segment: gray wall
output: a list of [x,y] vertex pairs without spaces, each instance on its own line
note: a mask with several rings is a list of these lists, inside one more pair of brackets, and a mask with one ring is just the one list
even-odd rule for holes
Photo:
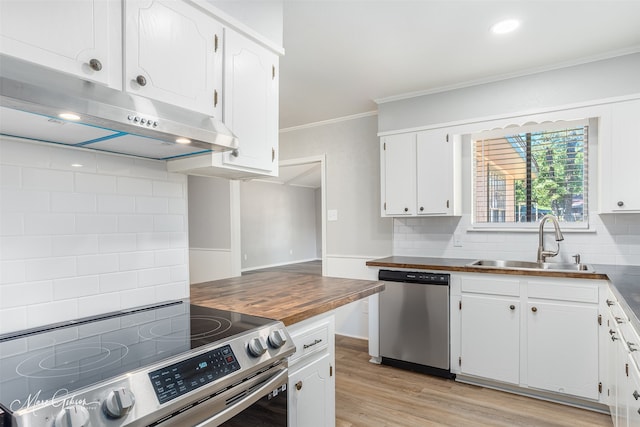
[[207,249],[230,249],[230,192],[229,181],[223,178],[188,176],[188,210],[189,232],[189,247]]
[[379,139],[377,135],[377,116],[370,116],[316,127],[304,128],[280,133],[280,159],[284,160],[326,155],[326,210],[338,210],[338,220],[326,222],[326,255],[367,256],[386,256],[391,254],[392,224],[390,219],[380,218],[380,190]]
[[556,106],[630,94],[640,92],[640,53],[633,54],[595,62],[464,88],[380,104],[378,107],[380,132],[412,128],[495,115],[507,115],[532,109],[549,108]]
[[240,184],[242,270],[290,263],[317,258],[316,233],[316,193],[314,189],[257,181],[247,181]]
[[316,225],[316,257],[321,260],[322,257],[322,196],[322,188],[315,189]]

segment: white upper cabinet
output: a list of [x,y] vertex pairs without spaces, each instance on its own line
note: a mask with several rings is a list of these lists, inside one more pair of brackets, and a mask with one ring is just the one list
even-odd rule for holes
[[416,133],[407,133],[383,137],[381,143],[381,186],[382,216],[408,216],[415,215],[416,195],[415,189],[416,181]]
[[240,142],[240,148],[235,152],[224,153],[222,161],[226,165],[242,169],[253,169],[269,175],[277,175],[278,143],[278,116],[279,84],[278,71],[279,59],[278,55],[233,31],[226,32],[225,45],[225,82],[224,87],[225,95],[224,122],[238,138]]
[[122,51],[121,24],[121,2],[98,0],[66,1],[63,7],[60,2],[47,1],[1,0],[0,5],[0,44],[2,53],[77,76],[84,79],[119,88],[121,80]]
[[126,45],[124,87],[126,91],[204,113],[222,120],[221,114],[222,82],[222,60],[223,26],[212,18],[184,2],[172,0],[126,0],[126,8],[125,47]]
[[437,216],[460,215],[460,143],[459,136],[450,135],[444,130],[435,130],[398,134],[383,137],[381,141],[381,188],[382,216]]
[[417,165],[417,214],[438,216],[447,215],[460,215],[460,144],[458,135],[450,135],[444,130],[431,130],[417,133],[417,153],[416,157]]
[[640,193],[637,188],[637,184],[640,180],[640,170],[637,165],[640,158],[640,133],[638,133],[638,123],[640,123],[640,100],[631,101],[612,104],[610,112],[610,131],[607,132],[606,122],[604,131],[610,134],[610,140],[605,139],[601,144],[601,195],[601,213],[632,212],[640,212]]

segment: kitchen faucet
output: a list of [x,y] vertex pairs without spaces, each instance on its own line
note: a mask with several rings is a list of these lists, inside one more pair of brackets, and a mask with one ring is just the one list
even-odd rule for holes
[[[541,218],[539,229],[539,239],[537,255],[537,263],[544,263],[547,257],[553,257],[559,254],[559,242],[565,239],[564,238],[557,220],[556,217],[550,214],[547,214]],[[558,243],[555,251],[544,250],[544,226],[547,221],[551,221],[554,227],[555,239]]]

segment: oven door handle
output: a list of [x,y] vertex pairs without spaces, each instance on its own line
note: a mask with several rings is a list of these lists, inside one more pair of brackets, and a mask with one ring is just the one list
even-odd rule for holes
[[276,374],[261,386],[248,395],[232,404],[231,406],[209,418],[195,425],[194,427],[210,427],[217,426],[221,423],[230,419],[255,403],[265,396],[274,389],[286,383],[288,379],[288,368],[284,368],[280,372]]

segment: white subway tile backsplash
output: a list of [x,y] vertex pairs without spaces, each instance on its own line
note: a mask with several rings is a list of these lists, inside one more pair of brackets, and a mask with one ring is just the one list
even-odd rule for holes
[[52,255],[55,256],[84,255],[94,254],[98,252],[98,239],[96,235],[65,235],[61,236],[52,236]]
[[0,261],[0,285],[12,283],[24,282],[26,277],[26,262],[23,260],[19,260],[15,261]]
[[47,257],[52,255],[52,238],[49,236],[8,236],[0,239],[0,254],[2,254],[2,260],[22,260],[26,259]]
[[153,181],[153,196],[160,197],[165,197],[182,198],[184,194],[185,186],[181,183],[175,182],[157,181]]
[[151,268],[153,269],[141,270],[138,272],[138,276],[139,286],[142,287],[152,286],[166,284],[171,281],[171,270],[168,268]]
[[138,273],[135,271],[128,271],[126,272],[121,272],[101,275],[99,279],[99,285],[101,293],[106,293],[134,289],[138,286]]
[[73,299],[67,300],[55,301],[44,304],[29,305],[27,308],[27,325],[29,328],[39,326],[48,323],[54,323],[78,317],[78,305],[77,300]]
[[51,194],[51,210],[54,212],[62,212],[85,213],[96,212],[97,206],[96,196],[91,194],[63,193],[55,192]]
[[99,276],[81,276],[79,277],[74,277],[62,279],[57,279],[53,281],[53,294],[54,300],[62,300],[78,298],[78,297],[98,294],[100,291]]
[[13,236],[20,235],[24,234],[24,215],[21,213],[5,213],[0,216],[0,236]]
[[72,234],[75,230],[75,215],[69,214],[49,213],[51,214],[25,214],[24,220],[25,226],[25,235],[49,235]]
[[73,191],[73,172],[43,169],[24,168],[22,175],[22,184],[25,189],[31,189],[51,191]]
[[[167,173],[165,163],[0,137],[0,321],[0,333],[117,310],[121,308],[158,302],[157,288],[162,287],[162,301],[172,295],[176,298],[188,298],[187,224],[186,175]],[[73,167],[72,163],[83,164],[81,168]]]
[[84,173],[75,173],[75,191],[80,193],[99,194],[115,194],[117,190],[117,180],[115,176]]
[[26,281],[28,282],[70,277],[74,277],[76,274],[76,257],[52,257],[50,258],[46,258],[27,260],[26,263]]
[[105,254],[103,255],[90,255],[77,257],[77,274],[81,276],[86,275],[91,275],[109,273],[118,271],[118,254]]
[[119,215],[118,218],[118,232],[130,233],[131,232],[149,232],[153,231],[154,227],[153,216],[149,215]]
[[145,269],[154,267],[154,251],[139,251],[135,252],[123,253],[119,254],[119,262],[121,271],[135,270]]
[[0,188],[0,208],[2,213],[10,212],[21,213],[45,212],[50,211],[50,193],[39,191],[24,190],[16,188]]
[[185,249],[173,249],[175,250],[157,251],[155,253],[155,266],[158,267],[169,266],[182,265],[186,264],[187,250]]
[[31,282],[6,285],[0,286],[0,309],[24,306],[32,304],[43,303],[51,301],[53,296],[52,286],[52,281],[47,281]]
[[155,289],[157,301],[159,302],[185,298],[189,297],[189,282],[178,282],[164,285],[157,286]]
[[154,231],[165,232],[179,232],[185,230],[185,217],[182,215],[155,215],[154,218]]
[[107,313],[119,310],[120,308],[120,297],[118,292],[113,292],[109,293],[102,293],[97,295],[81,297],[77,298],[78,312],[77,317],[81,318],[84,317],[96,315],[98,313]]
[[152,195],[152,182],[147,179],[134,178],[126,177],[117,177],[117,191],[119,194],[134,195]]
[[116,234],[108,234],[99,236],[99,253],[111,253],[128,252],[136,250],[137,241],[136,234],[132,233],[120,233]]
[[76,233],[81,234],[91,234],[114,233],[118,231],[118,215],[76,215]]
[[107,195],[98,195],[98,213],[135,213],[135,197],[131,196]]
[[10,187],[17,188],[21,186],[21,168],[16,166],[4,165],[0,164],[0,187]]
[[136,197],[136,206],[135,210],[137,213],[148,214],[168,214],[168,199],[159,197]]

